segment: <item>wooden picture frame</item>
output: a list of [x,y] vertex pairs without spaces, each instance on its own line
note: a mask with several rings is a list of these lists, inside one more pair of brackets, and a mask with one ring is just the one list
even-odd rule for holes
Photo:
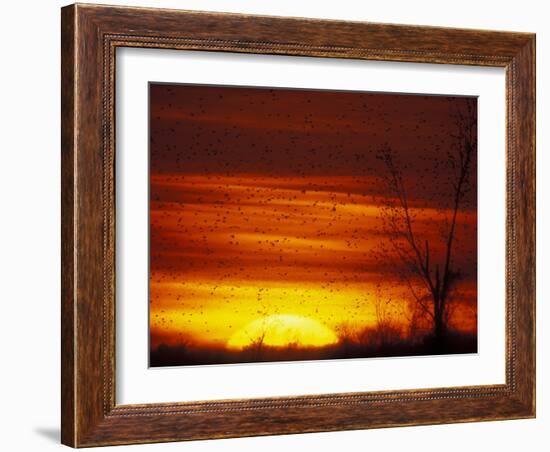
[[[62,369],[62,443],[77,447],[340,430],[492,420],[530,418],[535,416],[535,38],[533,34],[228,14],[74,4],[62,9]],[[136,405],[116,405],[115,400],[115,158],[114,112],[115,50],[119,47],[140,47],[393,61],[503,67],[506,71],[506,195],[506,383],[501,385],[336,394],[310,396]]]

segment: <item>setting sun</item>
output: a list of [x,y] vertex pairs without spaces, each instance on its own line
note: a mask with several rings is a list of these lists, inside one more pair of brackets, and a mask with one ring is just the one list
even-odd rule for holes
[[302,347],[319,347],[334,344],[338,341],[336,334],[326,326],[317,321],[307,317],[292,315],[273,315],[267,317],[254,320],[238,331],[231,337],[227,344],[227,348],[238,349],[242,349],[255,344],[260,344],[272,347],[299,346]]

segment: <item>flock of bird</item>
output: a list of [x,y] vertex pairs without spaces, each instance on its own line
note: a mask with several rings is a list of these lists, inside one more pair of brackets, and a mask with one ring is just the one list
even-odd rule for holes
[[[374,250],[385,240],[378,217],[380,204],[389,194],[383,191],[379,180],[383,168],[375,157],[377,148],[388,145],[398,153],[414,207],[440,210],[441,216],[419,218],[417,226],[433,236],[444,221],[446,193],[453,169],[444,163],[454,125],[450,118],[452,107],[473,99],[387,94],[152,84],[150,90],[150,289],[151,329],[179,334],[183,328],[208,338],[227,335],[247,319],[289,312],[310,316],[333,327],[342,322],[372,322],[374,288],[382,281],[388,293],[396,295],[396,280],[384,269]],[[476,264],[475,223],[468,219],[461,223],[460,258],[466,267]],[[475,177],[464,214],[475,212]]]

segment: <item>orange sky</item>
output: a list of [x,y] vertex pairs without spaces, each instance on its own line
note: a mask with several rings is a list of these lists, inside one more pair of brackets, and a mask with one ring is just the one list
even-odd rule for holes
[[[368,182],[355,177],[315,178],[251,176],[194,176],[159,175],[151,177],[151,188],[156,197],[168,201],[151,201],[151,325],[154,335],[177,338],[177,332],[184,332],[201,341],[226,342],[235,331],[262,315],[295,314],[312,317],[333,328],[346,321],[364,325],[376,322],[372,300],[377,282],[385,282],[391,295],[402,296],[403,288],[389,288],[398,282],[394,276],[382,273],[375,252],[380,240],[377,199],[346,191],[335,191],[339,185],[346,190]],[[433,220],[444,219],[445,211],[422,209],[422,214],[429,218],[424,222],[418,222],[418,227],[423,227],[425,238],[437,234]],[[476,218],[470,211],[460,214],[459,225],[471,227]],[[318,187],[310,191],[302,187],[309,185]],[[321,189],[330,184],[331,190]]]
[[[427,116],[418,123],[440,115],[446,104],[432,96],[433,109],[425,97],[386,95],[392,102],[375,95],[371,113],[357,114],[357,106],[369,101],[368,94],[357,94],[332,112],[333,96],[321,102],[318,91],[307,96],[297,90],[273,94],[273,90],[244,90],[253,97],[245,102],[231,88],[161,85],[151,85],[150,268],[150,312],[151,344],[176,343],[186,337],[202,343],[226,344],[236,332],[257,319],[271,315],[297,315],[316,320],[334,331],[344,322],[360,326],[375,324],[374,298],[381,292],[375,288],[381,283],[382,296],[391,296],[402,304],[402,312],[395,315],[405,318],[408,293],[385,262],[380,262],[377,251],[385,240],[378,214],[385,194],[380,190],[379,167],[369,155],[378,142],[372,130],[360,124],[371,121],[379,129],[376,118],[389,115],[400,101],[405,112],[414,112],[414,101]],[[476,330],[476,216],[475,191],[459,214],[455,263],[464,273],[459,289],[460,297],[453,317],[456,328]],[[433,242],[432,255],[442,255],[440,231],[449,215],[444,196],[444,185],[433,186],[418,176],[412,190],[411,204],[419,215],[415,226],[423,238]],[[326,135],[331,116],[358,134],[345,149],[365,149],[359,158],[329,150],[334,137]],[[419,147],[428,143],[410,118],[394,144],[397,149],[415,136]],[[402,154],[412,177],[434,165],[426,158],[411,169],[411,151]],[[286,161],[276,156],[293,143],[295,151]],[[297,137],[271,139],[282,130]],[[281,117],[292,104],[297,117]],[[445,147],[445,137],[432,140],[438,147]],[[232,99],[224,109],[219,104],[224,96]],[[240,136],[221,138],[229,130]],[[310,111],[306,108],[313,101],[319,104]],[[299,143],[306,132],[308,145]],[[390,120],[384,127],[398,127]],[[271,151],[258,152],[259,146]],[[276,122],[268,118],[279,115]],[[321,155],[312,155],[313,148]]]

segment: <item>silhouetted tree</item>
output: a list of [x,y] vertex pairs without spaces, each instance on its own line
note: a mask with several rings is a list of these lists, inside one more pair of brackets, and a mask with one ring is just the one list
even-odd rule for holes
[[[452,138],[453,142],[445,157],[445,164],[449,171],[450,198],[448,204],[450,218],[446,217],[440,243],[435,244],[415,228],[415,221],[419,214],[419,208],[412,208],[404,178],[402,168],[391,148],[385,147],[380,150],[378,158],[382,161],[386,170],[382,177],[389,192],[382,210],[381,221],[391,247],[382,249],[388,259],[394,258],[394,268],[405,282],[412,296],[415,307],[428,317],[433,328],[433,335],[438,342],[445,338],[450,311],[449,306],[450,294],[460,274],[453,268],[453,251],[456,240],[456,231],[457,215],[465,196],[469,189],[469,177],[477,149],[477,116],[475,110],[476,102],[468,101],[463,109],[458,109],[453,113],[457,132]],[[433,162],[435,172],[442,162]],[[434,184],[434,190],[444,191],[442,187]],[[432,254],[432,250],[444,250],[441,252]]]
[[261,330],[258,335],[253,338],[251,338],[251,342],[246,346],[244,350],[252,354],[255,360],[261,360],[262,356],[264,352],[265,339],[267,332],[267,330],[264,323]]
[[376,286],[376,295],[374,303],[376,320],[376,337],[378,345],[383,348],[390,344],[398,342],[401,338],[401,330],[398,318],[400,317],[401,311],[399,304],[391,295],[383,294],[382,286],[379,282]]

